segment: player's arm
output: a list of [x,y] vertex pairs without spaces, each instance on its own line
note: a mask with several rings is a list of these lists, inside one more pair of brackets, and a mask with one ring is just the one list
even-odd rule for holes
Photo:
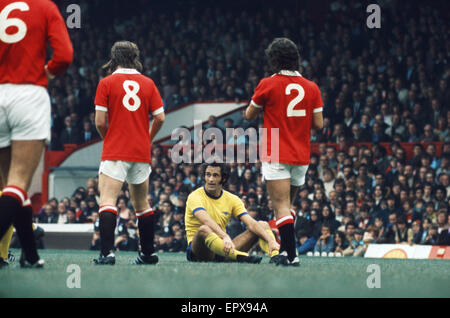
[[202,224],[207,226],[224,241],[224,251],[227,253],[231,251],[232,252],[234,251],[235,247],[229,235],[210,217],[206,210],[205,210],[201,208],[194,212],[194,215]]
[[321,111],[319,112],[315,112],[313,113],[312,128],[318,130],[322,129],[323,127],[323,112]]
[[162,98],[156,86],[152,80],[152,84],[150,88],[152,91],[150,103],[151,107],[151,111],[153,118],[149,131],[150,137],[150,141],[153,142],[154,138],[157,134],[161,128],[165,120],[165,116]]
[[155,115],[155,113],[153,113],[153,120],[150,127],[149,131],[150,135],[150,139],[152,142],[154,138],[161,128],[165,120],[165,114],[163,110]]
[[255,90],[250,103],[246,109],[245,116],[247,120],[253,120],[257,118],[258,114],[267,102],[267,98],[270,92],[270,87],[269,83],[266,79],[262,79],[259,83]]
[[53,50],[53,55],[50,61],[45,66],[45,71],[48,78],[50,79],[54,76],[60,74],[66,70],[72,62],[73,58],[73,47],[64,21],[57,7],[54,3],[49,2],[49,6],[46,12],[47,16],[48,34],[48,40]]
[[105,136],[107,131],[107,110],[102,109],[101,106],[96,106],[95,117],[95,125],[98,132],[103,140]]
[[249,215],[247,214],[243,214],[240,218],[240,219],[246,226],[248,230],[255,234],[259,237],[266,241],[268,243],[270,255],[271,255],[272,251],[275,250],[279,250],[280,246],[279,245],[264,229],[258,222]]
[[206,225],[212,229],[221,239],[223,239],[229,235],[210,217],[206,210],[202,209],[198,209],[200,210],[195,211],[194,215],[202,224]]
[[316,130],[319,130],[323,128],[323,101],[321,97],[321,93],[319,88],[314,82],[315,95],[314,102],[313,117],[312,124],[312,128]]
[[259,112],[262,108],[262,106],[260,106],[253,102],[253,99],[248,106],[246,110],[245,115],[247,120],[252,120],[256,119]]

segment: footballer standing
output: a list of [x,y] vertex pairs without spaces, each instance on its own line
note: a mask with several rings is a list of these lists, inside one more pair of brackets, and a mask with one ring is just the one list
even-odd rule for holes
[[[44,262],[38,255],[32,227],[32,209],[27,193],[33,176],[42,154],[45,144],[50,140],[50,123],[51,107],[47,88],[48,80],[64,72],[73,60],[73,47],[64,21],[56,5],[48,0],[0,0],[0,177],[3,188],[0,200],[0,239],[11,240],[11,226],[14,226],[22,247],[21,267],[42,267]],[[46,65],[46,51],[48,42],[53,50],[53,55]]]
[[[93,262],[98,265],[115,264],[114,245],[114,237],[117,215],[116,202],[124,182],[128,182],[130,190],[131,201],[136,212],[141,248],[134,264],[156,264],[159,260],[153,248],[155,216],[146,198],[147,198],[151,168],[151,142],[162,126],[165,119],[163,104],[160,94],[152,79],[141,74],[142,65],[139,59],[139,50],[136,44],[128,41],[115,42],[111,49],[111,59],[104,67],[109,74],[99,82],[95,99],[95,124],[100,135],[104,140],[99,171],[99,189],[100,193],[99,226],[101,248],[100,257]],[[149,118],[150,113],[154,117],[151,126]]]
[[[315,83],[306,79],[299,73],[300,63],[300,56],[296,44],[287,38],[275,38],[265,51],[270,68],[275,72],[272,76],[262,79],[256,88],[251,101],[246,110],[246,119],[251,120],[256,118],[259,111],[263,110],[264,128],[267,132],[263,137],[263,143],[267,150],[261,157],[262,165],[262,172],[269,194],[274,206],[276,222],[281,241],[280,254],[273,259],[277,265],[290,266],[299,266],[294,229],[294,218],[290,213],[291,202],[296,196],[300,186],[304,185],[306,173],[310,162],[310,143],[311,129],[323,129],[323,104],[319,88]],[[275,143],[270,132],[274,128],[278,128],[278,154],[272,153],[271,145]]]

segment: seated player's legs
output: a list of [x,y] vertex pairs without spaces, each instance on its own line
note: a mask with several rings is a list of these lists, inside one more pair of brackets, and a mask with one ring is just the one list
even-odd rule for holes
[[187,250],[187,259],[190,261],[232,261],[249,263],[253,263],[255,264],[260,262],[262,257],[250,256],[246,253],[235,249],[227,253],[224,250],[224,242],[211,228],[206,225],[201,225],[195,234],[191,243]]
[[151,172],[151,166],[147,163],[132,163],[131,167],[128,172],[127,180],[129,184],[130,194],[132,204],[135,210],[136,216],[138,220],[139,237],[141,249],[138,257],[133,264],[155,264],[159,261],[154,249],[154,237],[155,219],[154,212],[151,208],[147,199],[149,183],[149,176]]
[[[2,237],[13,222],[22,247],[23,255],[21,266],[36,265],[43,265],[36,263],[39,259],[32,227],[32,209],[28,199],[27,192],[37,166],[40,162],[45,143],[50,138],[50,100],[47,92],[44,87],[33,85],[2,84],[0,88],[3,98],[0,103],[0,111],[3,115],[0,124],[0,148],[7,148],[2,150],[2,174],[8,171],[3,194],[0,200],[0,237]],[[9,167],[5,160],[10,154]]]
[[9,228],[1,239],[0,242],[0,258],[7,259],[8,257],[9,248],[13,234],[14,230],[13,226],[10,226]]
[[243,232],[235,237],[233,240],[236,249],[244,252],[248,252],[258,241],[258,236],[254,233],[247,229]]
[[195,234],[190,245],[190,251],[188,247],[188,260],[195,261],[201,261],[205,262],[210,261],[214,261],[217,255],[211,250],[210,250],[206,244],[206,239],[209,235],[213,233],[212,229],[205,225],[201,225]]
[[[269,255],[268,243],[257,235],[249,230],[245,230],[245,231],[234,238],[233,241],[237,250],[247,252],[258,242],[259,242],[260,247],[266,254],[270,256],[274,256],[278,254],[278,251],[272,255]],[[264,221],[258,221],[259,225],[270,235],[275,239],[275,237],[268,223]]]

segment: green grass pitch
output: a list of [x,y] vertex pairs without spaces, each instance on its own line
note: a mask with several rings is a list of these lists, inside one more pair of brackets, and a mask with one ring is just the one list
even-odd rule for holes
[[[186,261],[185,254],[160,253],[160,262],[153,266],[138,266],[129,264],[138,255],[134,252],[116,252],[116,266],[94,266],[91,261],[98,256],[98,252],[73,250],[41,250],[40,255],[46,262],[45,269],[20,269],[17,260],[7,268],[0,269],[0,297],[108,297],[193,298],[242,298],[247,297],[258,298],[342,297],[450,297],[450,262],[446,260],[406,260],[384,259],[300,257],[301,267],[297,268],[276,266],[268,263],[269,259],[265,257],[260,265],[228,263],[190,263]],[[380,268],[381,287],[371,289],[367,287],[367,280],[370,274],[366,270],[369,264],[378,264]],[[67,282],[69,275],[66,268],[71,264],[77,264],[80,268],[80,288],[67,288]],[[19,250],[11,250],[17,257],[21,254]]]

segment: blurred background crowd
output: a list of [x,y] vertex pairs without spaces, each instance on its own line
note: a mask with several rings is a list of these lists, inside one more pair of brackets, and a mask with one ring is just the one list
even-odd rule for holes
[[[362,255],[368,243],[448,244],[450,221],[449,208],[450,104],[449,15],[439,9],[439,1],[428,3],[381,1],[382,26],[379,30],[366,27],[366,5],[324,1],[311,2],[287,1],[281,7],[267,1],[216,2],[212,5],[196,6],[190,1],[168,1],[156,4],[143,0],[128,4],[122,1],[109,1],[107,7],[97,2],[82,1],[82,28],[70,31],[76,54],[73,64],[65,75],[55,79],[48,85],[52,103],[52,141],[49,150],[61,150],[64,144],[79,144],[99,138],[94,125],[94,99],[97,82],[104,76],[101,67],[108,59],[109,50],[114,41],[124,39],[136,42],[140,49],[145,74],[154,80],[161,93],[166,112],[194,101],[249,101],[260,79],[271,75],[264,57],[264,50],[274,37],[285,36],[297,43],[301,56],[301,74],[319,85],[324,103],[324,130],[313,131],[311,141],[319,145],[312,157],[306,182],[294,202],[299,253],[316,252],[339,252],[345,255]],[[166,147],[154,147],[152,151],[152,171],[148,200],[160,216],[155,244],[160,251],[184,251],[186,244],[183,225],[185,200],[191,191],[202,185],[201,174],[197,165],[172,163]],[[96,223],[98,204],[97,180],[90,179],[85,188],[76,189],[72,198],[50,200],[35,218],[40,223]],[[232,175],[226,188],[241,197],[250,213],[257,219],[272,221],[273,209],[257,164],[231,164]],[[118,202],[119,212],[116,245],[118,249],[136,249],[138,235],[135,218],[126,185]],[[262,116],[255,121],[227,119],[221,127],[261,127]],[[233,236],[243,231],[243,225],[233,220],[228,229]],[[211,117],[205,128],[218,126],[217,118]],[[93,237],[92,248],[98,248],[98,232]],[[405,143],[412,145],[413,155],[406,154]]]

